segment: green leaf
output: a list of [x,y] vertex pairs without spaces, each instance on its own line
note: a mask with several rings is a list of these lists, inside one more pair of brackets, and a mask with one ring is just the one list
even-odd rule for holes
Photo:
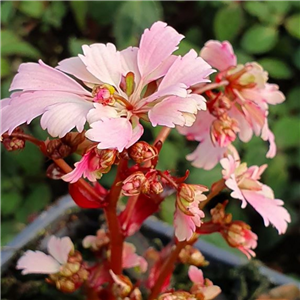
[[1,213],[4,215],[6,215],[14,213],[17,209],[22,200],[21,195],[17,192],[7,192],[9,193],[5,193],[2,195],[1,208]]
[[5,30],[1,30],[1,54],[2,56],[9,55],[21,55],[26,57],[35,58],[40,58],[41,56],[40,52],[35,48],[28,43],[24,41],[19,37],[12,32],[13,31]]
[[245,49],[248,53],[258,54],[267,52],[273,48],[276,44],[278,40],[278,33],[276,29],[271,27],[267,27],[260,25],[256,25],[247,30],[241,41],[241,44],[244,50]]
[[244,3],[244,7],[247,12],[252,15],[259,18],[262,22],[263,21],[268,18],[270,13],[269,8],[266,4],[265,2],[255,1],[247,1]]
[[2,2],[1,7],[1,22],[2,24],[6,24],[10,22],[15,12],[14,6],[12,1],[4,1],[6,2]]
[[173,224],[174,215],[175,209],[175,196],[173,195],[168,197],[161,203],[161,208],[159,214],[159,215],[161,219],[169,224]]
[[226,7],[225,7],[218,11],[214,19],[214,23],[213,25],[216,38],[220,40],[227,40],[232,41],[237,36],[241,29],[243,24],[243,14],[240,5],[234,4],[235,5],[230,5]]
[[119,9],[115,16],[113,31],[116,38],[116,42],[119,48],[123,48],[127,47],[131,45],[136,45],[141,35],[146,28],[151,26],[154,22],[162,19],[162,10],[160,2],[148,1],[129,1],[121,3],[123,4]]
[[300,112],[299,100],[300,98],[300,87],[298,86],[299,87],[295,87],[288,92],[286,99],[286,104],[289,108],[291,111],[295,111]]
[[[284,149],[292,147],[296,147],[299,145],[299,141],[300,123],[297,117],[289,116],[291,117],[286,117],[279,120],[274,124],[273,129],[274,134],[276,137],[276,142],[278,147]],[[277,162],[277,157],[276,160]]]
[[80,30],[84,30],[86,25],[86,19],[88,11],[88,2],[84,1],[70,1],[71,9],[74,15],[77,25],[78,26]]
[[295,52],[293,56],[293,60],[297,68],[300,70],[300,47],[298,47],[298,48]]
[[283,61],[275,58],[264,58],[258,61],[258,63],[269,73],[270,77],[272,77],[275,79],[290,79],[293,75],[291,68]]
[[287,19],[284,25],[285,25],[286,30],[290,33],[289,34],[299,39],[300,39],[300,14],[295,14]]
[[283,15],[289,12],[291,5],[290,1],[267,1],[265,2],[264,2],[269,8],[272,13],[282,14]]
[[41,1],[20,1],[18,8],[20,11],[29,16],[35,18],[40,18],[45,10],[45,6],[44,8],[45,3]]
[[46,208],[46,207],[49,203],[51,198],[51,192],[49,187],[45,184],[34,185],[33,189],[26,199],[24,200],[23,204],[20,208],[20,209],[16,211],[16,219],[20,222],[27,222],[29,216],[34,213],[38,213],[42,210]]
[[7,59],[6,59],[2,57],[1,58],[1,78],[2,78],[10,74],[11,72],[11,67]]
[[189,52],[192,49],[196,50],[196,52],[198,52],[200,51],[199,47],[187,41],[183,40],[180,44],[178,50],[177,50],[173,53],[176,55],[182,55],[182,56]]
[[66,14],[67,12],[66,3],[62,1],[51,1],[50,4],[45,11],[45,12],[43,16],[43,22],[48,25],[52,26],[55,28],[60,28],[62,24],[62,20]]

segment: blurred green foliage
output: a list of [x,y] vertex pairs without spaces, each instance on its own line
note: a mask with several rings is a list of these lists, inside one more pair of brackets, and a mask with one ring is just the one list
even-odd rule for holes
[[[191,47],[199,51],[206,41],[210,39],[230,40],[241,63],[256,60],[269,72],[270,82],[277,83],[286,96],[286,103],[270,108],[270,128],[275,132],[279,155],[272,160],[266,159],[267,145],[255,136],[247,145],[237,141],[236,145],[245,161],[250,165],[268,163],[270,167],[265,171],[264,182],[273,188],[277,198],[284,199],[287,209],[292,213],[294,226],[299,225],[299,199],[300,195],[299,182],[300,154],[299,140],[300,90],[299,86],[300,64],[300,2],[278,1],[274,2],[250,1],[176,1],[170,2],[148,1],[75,1],[66,2],[58,1],[1,1],[1,29],[1,59],[2,99],[9,96],[8,89],[11,81],[20,63],[40,59],[53,66],[60,60],[81,53],[81,44],[97,42],[113,42],[121,49],[131,45],[136,45],[143,30],[157,20],[163,20],[186,36],[176,54],[185,54]],[[2,242],[6,243],[24,226],[35,213],[47,205],[59,195],[67,192],[66,184],[49,182],[44,175],[48,163],[33,146],[27,145],[24,151],[16,153],[8,153],[2,149]],[[183,137],[174,130],[162,150],[159,168],[170,169],[182,176],[186,169],[191,169],[190,182],[210,185],[221,177],[220,166],[210,171],[199,170],[191,167],[183,157],[195,148],[196,143],[186,143]],[[260,237],[269,236],[268,241],[259,243],[259,250],[271,250],[282,238],[271,228],[264,228],[262,220],[250,208],[240,211],[238,200],[233,200],[230,208],[241,219],[248,220]],[[162,207],[161,217],[170,222],[172,218],[170,207],[175,200],[169,199]],[[37,121],[28,130],[42,138],[47,138],[39,127]],[[154,138],[159,129],[147,128],[146,137]],[[106,185],[111,176],[104,176],[102,180]]]

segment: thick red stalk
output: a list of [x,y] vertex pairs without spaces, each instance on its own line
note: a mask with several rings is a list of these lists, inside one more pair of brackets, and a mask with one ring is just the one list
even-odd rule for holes
[[110,266],[113,272],[117,275],[122,274],[122,260],[123,244],[124,238],[121,229],[117,214],[117,204],[121,191],[122,185],[119,183],[123,180],[122,175],[127,167],[127,160],[121,158],[118,166],[117,173],[116,177],[114,181],[111,189],[107,197],[108,205],[105,209],[105,213],[108,227],[110,236]]

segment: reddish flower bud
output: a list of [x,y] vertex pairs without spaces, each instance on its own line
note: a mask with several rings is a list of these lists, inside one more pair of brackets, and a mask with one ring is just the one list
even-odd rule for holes
[[112,291],[116,299],[123,299],[131,294],[133,286],[132,282],[130,280],[127,276],[122,275],[118,275],[114,274],[112,270],[110,270],[110,273],[114,281],[112,288]]
[[143,173],[138,171],[134,173],[128,177],[123,181],[122,191],[125,196],[130,196],[137,195],[141,193],[148,193],[150,189],[150,185],[149,182]]
[[219,203],[212,209],[210,211],[212,218],[212,222],[216,224],[227,224],[231,223],[232,219],[232,215],[225,212],[225,208],[228,202],[227,200],[226,202],[222,203],[224,204]]
[[156,148],[152,146],[145,142],[141,141],[136,143],[131,147],[130,147],[128,151],[130,158],[132,158],[136,163],[140,164],[142,163],[150,160],[157,156],[158,153]]
[[[12,136],[11,135],[4,137],[1,141],[3,145],[6,149],[7,151],[11,151],[22,150],[25,146],[25,139],[16,136]],[[17,134],[18,133],[22,134],[23,132],[23,130],[21,128],[17,128],[12,132]]]

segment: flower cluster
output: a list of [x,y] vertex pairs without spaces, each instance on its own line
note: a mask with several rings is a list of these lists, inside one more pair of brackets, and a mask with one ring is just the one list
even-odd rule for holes
[[[24,274],[35,273],[48,274],[47,282],[54,285],[63,292],[73,292],[84,284],[84,292],[93,299],[111,299],[142,300],[142,293],[149,294],[149,300],[170,300],[174,299],[207,300],[215,298],[220,292],[220,288],[204,277],[199,267],[205,267],[208,263],[198,249],[192,247],[199,235],[219,232],[231,247],[237,248],[249,258],[253,257],[258,237],[245,222],[234,220],[234,216],[225,212],[226,203],[218,204],[211,211],[211,220],[205,220],[204,206],[227,187],[231,192],[231,197],[242,201],[242,209],[249,203],[262,217],[266,226],[271,224],[283,235],[291,219],[281,200],[275,198],[272,189],[261,182],[261,176],[267,166],[251,166],[241,163],[239,155],[233,145],[237,137],[243,142],[248,142],[255,135],[270,143],[267,157],[272,158],[276,153],[275,137],[268,127],[269,105],[281,104],[285,99],[277,85],[267,83],[268,75],[259,64],[253,62],[242,65],[237,63],[237,59],[229,42],[207,41],[199,56],[194,49],[183,56],[173,54],[184,36],[163,22],[157,21],[142,34],[138,47],[129,47],[119,52],[112,43],[82,45],[83,54],[62,61],[54,68],[42,62],[21,64],[10,88],[11,96],[1,101],[1,141],[8,151],[23,149],[28,141],[34,143],[52,163],[48,168],[47,175],[53,179],[61,179],[68,182],[70,194],[78,206],[91,209],[102,208],[106,222],[96,234],[86,236],[81,244],[86,251],[90,251],[92,259],[85,262],[69,237],[59,238],[52,236],[48,243],[49,256],[40,251],[28,251],[18,260],[17,267]],[[197,149],[186,157],[194,166],[208,170],[220,163],[223,169],[219,179],[210,189],[198,183],[192,184],[188,182],[189,171],[182,177],[177,177],[172,170],[159,170],[160,152],[171,129],[175,128],[189,140],[200,142]],[[137,245],[132,244],[133,236],[148,217],[159,211],[161,203],[170,195],[175,201],[173,224],[175,240],[158,251],[150,247],[142,256]],[[174,290],[171,286],[171,278],[175,263],[188,264],[189,268],[188,276],[192,284],[190,291]],[[30,121],[39,116],[41,126],[53,138],[42,141],[24,133],[19,126]],[[145,124],[150,127],[163,126],[152,145],[142,139]],[[100,179],[113,169],[117,171],[110,188],[102,187]],[[81,156],[72,169],[64,159],[74,153]],[[124,269],[131,269],[129,274],[138,274],[136,280],[124,275]],[[208,76],[217,70],[213,83]],[[127,199],[118,206],[120,197]]]

